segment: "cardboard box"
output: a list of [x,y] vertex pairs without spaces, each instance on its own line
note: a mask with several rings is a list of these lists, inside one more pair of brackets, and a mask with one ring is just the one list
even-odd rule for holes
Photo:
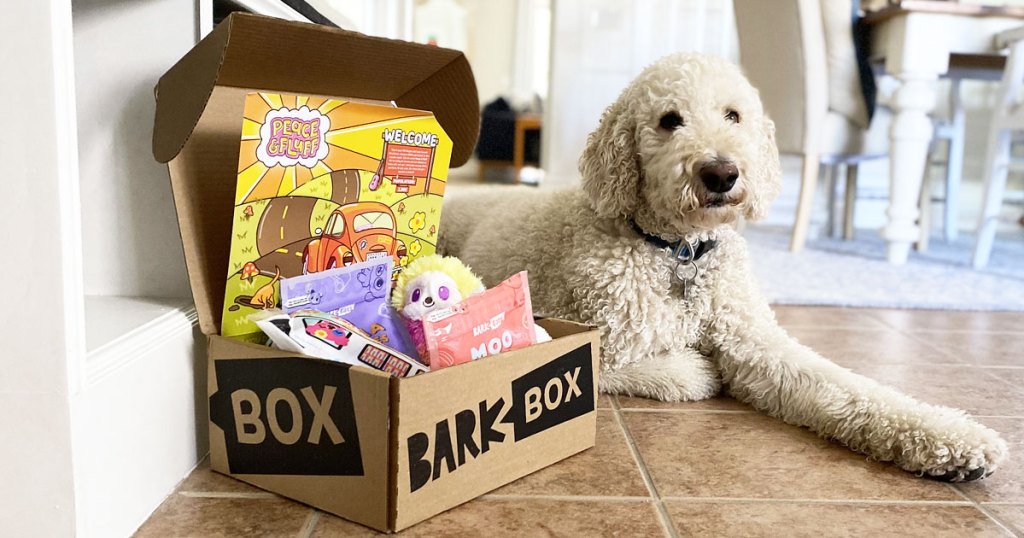
[[159,79],[153,147],[156,159],[168,163],[190,281],[202,331],[210,337],[209,375],[211,465],[214,470],[380,530],[400,530],[594,445],[596,426],[596,396],[599,344],[596,330],[560,320],[541,320],[554,341],[408,379],[392,378],[380,372],[302,356],[220,336],[225,272],[228,262],[244,96],[253,90],[395,102],[399,106],[432,111],[453,142],[451,166],[461,166],[471,155],[479,126],[479,105],[469,64],[459,51],[368,37],[346,31],[234,13]]

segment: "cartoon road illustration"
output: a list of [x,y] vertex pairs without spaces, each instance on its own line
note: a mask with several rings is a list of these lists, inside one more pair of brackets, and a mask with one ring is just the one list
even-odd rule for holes
[[275,304],[277,280],[390,256],[395,262],[394,278],[410,260],[433,252],[451,146],[434,117],[426,112],[314,97],[264,93],[248,94],[242,127],[230,255],[227,274],[222,335],[247,335],[259,331],[248,317],[255,310]]
[[[317,204],[322,199],[302,196],[285,196],[270,199],[264,209],[257,228],[256,247],[261,256],[257,264],[261,267],[281,267],[285,275],[293,275],[311,271],[303,271],[303,256],[312,237],[309,229]],[[341,207],[358,201],[360,186],[360,175],[357,169],[345,169],[330,173],[331,195],[330,200]]]

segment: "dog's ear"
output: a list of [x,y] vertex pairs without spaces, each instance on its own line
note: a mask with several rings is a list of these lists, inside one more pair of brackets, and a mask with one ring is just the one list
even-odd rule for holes
[[637,203],[638,187],[640,172],[638,152],[636,146],[636,128],[635,119],[628,109],[626,91],[603,114],[599,125],[589,136],[579,163],[583,189],[587,194],[596,213],[601,216],[611,218],[632,215]]
[[763,218],[766,214],[769,205],[779,193],[781,186],[781,164],[775,138],[775,129],[774,122],[766,116],[762,116],[760,128],[760,138],[757,152],[758,162],[748,173],[752,175],[750,199],[743,215],[749,220],[754,221]]

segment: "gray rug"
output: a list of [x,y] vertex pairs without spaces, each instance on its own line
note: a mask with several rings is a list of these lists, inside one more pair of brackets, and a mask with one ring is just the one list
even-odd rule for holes
[[967,310],[1007,310],[1024,311],[1024,232],[998,236],[989,266],[980,271],[973,270],[969,263],[974,237],[962,236],[949,245],[938,238],[933,239],[926,253],[911,252],[909,263],[903,266],[891,266],[885,260],[885,243],[876,230],[858,230],[855,239],[850,242],[828,238],[811,239],[803,252],[795,254],[788,252],[789,228],[748,226],[744,233],[750,248],[752,265],[764,292],[772,303],[791,305],[826,305],[860,307]]

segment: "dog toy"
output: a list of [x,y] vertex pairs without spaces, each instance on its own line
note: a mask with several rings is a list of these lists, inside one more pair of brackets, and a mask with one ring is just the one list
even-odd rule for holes
[[486,289],[481,280],[464,264],[457,258],[433,255],[419,258],[408,265],[399,275],[392,294],[392,306],[410,320],[420,320],[430,312],[453,306],[468,297]]
[[[445,309],[450,310],[465,299],[486,291],[481,279],[474,274],[471,269],[457,258],[434,255],[415,259],[399,276],[392,294],[392,306],[409,320],[415,322],[421,321],[429,314],[437,311],[439,316]],[[535,336],[535,343],[550,341],[550,336],[540,325],[532,325]]]

